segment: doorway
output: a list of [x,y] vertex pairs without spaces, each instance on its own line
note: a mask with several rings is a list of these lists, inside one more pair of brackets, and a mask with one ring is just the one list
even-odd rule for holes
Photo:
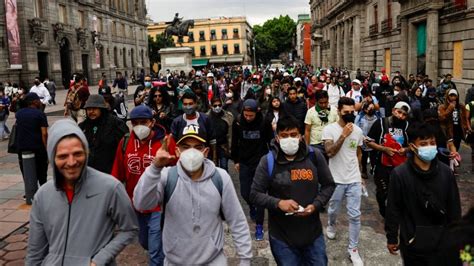
[[48,53],[46,52],[38,52],[37,55],[38,64],[39,74],[40,80],[44,80],[44,78],[49,77],[49,69],[48,65],[49,65],[48,57]]
[[62,84],[66,90],[67,88],[68,90],[69,86],[71,77],[71,62],[70,47],[70,43],[68,39],[67,38],[63,38],[61,47],[60,48],[61,73],[62,75]]
[[89,79],[89,55],[85,54],[82,54],[82,68],[84,77],[90,82]]

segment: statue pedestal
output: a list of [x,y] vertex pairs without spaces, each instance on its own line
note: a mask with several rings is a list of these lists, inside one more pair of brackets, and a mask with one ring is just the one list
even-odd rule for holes
[[161,57],[161,66],[160,73],[166,73],[166,70],[170,70],[172,72],[176,70],[179,71],[184,71],[187,75],[192,69],[192,48],[188,47],[175,47],[171,48],[165,48],[158,50]]

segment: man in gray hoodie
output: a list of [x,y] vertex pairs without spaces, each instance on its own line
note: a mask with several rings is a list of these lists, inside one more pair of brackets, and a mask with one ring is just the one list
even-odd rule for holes
[[252,256],[250,231],[247,222],[230,177],[226,171],[215,166],[207,157],[210,148],[206,146],[206,135],[199,131],[199,125],[192,124],[185,127],[181,136],[177,143],[176,153],[179,158],[178,165],[171,167],[164,167],[174,160],[175,156],[169,154],[167,142],[170,137],[166,137],[164,143],[156,154],[152,164],[145,171],[135,187],[133,201],[136,208],[141,209],[151,209],[162,203],[162,215],[164,220],[162,240],[165,257],[165,265],[227,265],[227,260],[223,251],[224,240],[223,219],[227,222],[231,230],[237,253],[240,258],[240,265],[250,265],[250,260]]
[[39,189],[34,198],[33,205],[30,215],[30,229],[28,243],[28,250],[25,265],[115,265],[115,258],[125,246],[131,242],[138,233],[138,225],[132,205],[123,185],[115,178],[87,166],[88,143],[85,136],[73,120],[66,119],[58,121],[50,128],[47,143],[48,156],[52,166],[54,179],[49,181]]

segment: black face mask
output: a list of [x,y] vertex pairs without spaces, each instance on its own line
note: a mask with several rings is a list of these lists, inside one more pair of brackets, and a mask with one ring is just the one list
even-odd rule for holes
[[349,123],[354,123],[356,117],[354,113],[350,113],[342,115],[342,117],[340,118],[342,118],[344,122]]
[[35,85],[37,86],[41,83],[37,81],[38,82],[34,82]]

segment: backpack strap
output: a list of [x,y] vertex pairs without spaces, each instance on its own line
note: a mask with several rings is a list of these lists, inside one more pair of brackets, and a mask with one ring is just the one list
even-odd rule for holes
[[215,173],[212,175],[211,180],[212,181],[214,185],[217,189],[221,197],[222,197],[223,191],[223,181],[221,175],[220,175],[218,170],[216,169]]
[[163,209],[168,202],[176,187],[178,179],[178,173],[177,166],[174,166],[170,168],[168,172],[167,182],[165,186],[163,204]]
[[267,154],[267,164],[268,176],[271,181],[272,178],[273,171],[275,159],[273,154],[272,151],[269,151]]
[[123,136],[122,149],[122,154],[125,154],[126,148],[128,144],[130,137],[130,133],[128,132]]

